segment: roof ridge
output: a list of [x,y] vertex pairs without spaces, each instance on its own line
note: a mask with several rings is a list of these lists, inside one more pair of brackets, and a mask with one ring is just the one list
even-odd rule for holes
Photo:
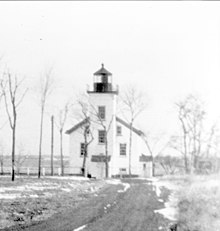
[[[128,123],[122,119],[117,116],[116,117],[116,121],[120,122],[122,124],[128,128],[130,129],[130,127],[129,123]],[[142,131],[132,126],[132,131],[136,133],[136,134],[140,136],[144,133]]]

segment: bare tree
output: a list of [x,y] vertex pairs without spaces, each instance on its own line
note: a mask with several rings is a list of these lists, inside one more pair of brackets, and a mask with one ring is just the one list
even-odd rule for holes
[[2,88],[2,87],[5,88],[3,79],[0,79],[0,87],[1,85],[0,94],[0,103],[1,101],[1,100],[4,94],[4,92]]
[[21,103],[22,102],[27,91],[27,89],[26,89],[20,91],[21,88],[22,90],[22,86],[23,80],[18,82],[17,76],[12,76],[12,74],[8,71],[9,72],[5,73],[5,78],[3,82],[1,82],[1,88],[4,98],[5,103],[5,107],[9,122],[10,127],[12,131],[12,181],[16,180],[15,179],[15,152],[16,136],[17,116],[17,111],[18,107]]
[[[122,112],[124,116],[125,118],[128,122],[130,126],[129,145],[129,175],[131,176],[131,158],[132,152],[131,154],[132,146],[132,131],[134,123],[134,122],[141,113],[142,112],[146,109],[146,102],[144,98],[144,94],[137,89],[137,88],[133,86],[129,86],[122,94],[120,98],[121,101],[124,106],[124,110],[123,110]],[[123,111],[125,112],[128,117],[123,113]]]
[[23,144],[21,142],[17,148],[17,154],[15,160],[15,165],[17,172],[17,174],[20,174],[21,167],[23,166],[24,162],[28,159],[29,155],[26,152]]
[[[180,149],[180,151],[183,155],[185,168],[185,173],[193,172],[195,168],[196,169],[198,161],[198,159],[201,154],[202,143],[203,123],[205,112],[201,103],[198,98],[192,95],[188,95],[184,100],[177,103],[176,104],[178,112],[178,118],[180,122],[181,126],[182,136],[182,141]],[[175,146],[177,150],[178,149],[178,145],[172,145]],[[177,143],[177,140],[175,140],[175,143]]]
[[171,175],[176,173],[179,169],[179,168],[181,165],[181,160],[178,158],[174,156],[171,156],[168,155],[164,156],[158,156],[157,159],[157,163],[158,161],[164,170],[166,174],[171,174]]
[[0,143],[0,161],[1,171],[1,175],[5,174],[4,173],[4,150],[5,152],[4,147],[2,143]]
[[67,116],[69,111],[69,102],[67,102],[64,107],[65,108],[60,109],[58,115],[58,122],[55,122],[56,125],[59,131],[60,141],[60,153],[61,169],[61,174],[63,177],[64,173],[64,165],[63,148],[63,132],[65,124],[67,120]]
[[40,85],[39,89],[40,93],[40,110],[41,108],[40,115],[40,130],[39,149],[39,154],[38,171],[38,178],[42,177],[41,176],[41,165],[42,147],[43,129],[44,117],[45,109],[48,98],[52,91],[53,80],[52,75],[52,69],[49,69],[49,70],[45,72],[45,74],[40,80]]
[[206,148],[205,155],[207,159],[211,153],[213,148],[214,148],[216,138],[218,130],[217,124],[216,123],[212,125],[209,133],[208,136]]
[[84,140],[83,145],[83,159],[82,166],[81,170],[83,175],[86,177],[87,175],[87,165],[88,151],[89,145],[93,142],[94,138],[93,133],[93,129],[91,125],[91,119],[89,116],[89,105],[90,107],[89,99],[87,95],[83,93],[79,93],[76,97],[76,100],[74,104],[73,111],[73,118],[77,120],[78,121],[80,121],[81,125],[78,131],[83,137]]
[[[219,168],[219,149],[220,137],[218,125],[216,122],[211,126],[210,130],[207,134],[207,139],[205,140],[205,144],[206,144],[205,148],[203,151],[203,156],[206,161],[211,161],[212,163],[212,170],[213,172],[217,172]],[[200,170],[201,172],[201,169]]]
[[[5,174],[4,173],[3,167],[4,163],[4,149],[2,144],[0,142],[0,159],[1,171],[1,175]],[[2,87],[0,89],[0,103],[1,105],[1,100],[3,96]],[[0,86],[4,85],[3,84],[3,80],[1,78],[0,80]]]
[[53,162],[54,148],[54,117],[52,114],[51,119],[51,175],[52,177],[54,173]]
[[88,148],[89,146],[92,142],[94,140],[93,133],[91,126],[91,121],[89,117],[88,116],[88,110],[89,104],[88,106],[88,101],[83,101],[82,99],[78,99],[77,102],[80,108],[80,116],[85,122],[82,127],[82,131],[84,139],[84,153],[83,157],[82,172],[86,178],[87,174],[87,171],[86,162],[88,155]]

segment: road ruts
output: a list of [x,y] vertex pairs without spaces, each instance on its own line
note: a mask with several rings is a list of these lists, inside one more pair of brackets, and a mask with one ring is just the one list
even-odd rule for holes
[[22,227],[14,229],[6,229],[6,231],[18,230],[33,231],[72,231],[83,226],[83,231],[152,231],[165,230],[169,223],[169,221],[159,214],[153,211],[157,209],[163,208],[163,203],[159,202],[156,194],[153,190],[152,186],[143,180],[127,180],[122,182],[129,183],[131,187],[126,192],[121,192],[124,186],[120,185],[110,185],[98,193],[98,195],[90,197],[87,200],[80,203],[75,207],[69,210],[63,211],[62,213],[56,214],[47,220],[40,222],[28,227]]

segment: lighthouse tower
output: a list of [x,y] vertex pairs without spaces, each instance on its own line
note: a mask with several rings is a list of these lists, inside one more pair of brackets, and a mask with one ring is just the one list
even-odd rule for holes
[[[112,73],[105,69],[104,64],[102,64],[101,69],[95,72],[93,78],[93,86],[92,90],[88,90],[87,92],[89,96],[90,106],[90,117],[93,129],[93,135],[94,139],[89,147],[89,151],[92,155],[90,163],[88,167],[88,171],[92,173],[93,176],[101,177],[105,177],[105,162],[106,158],[105,141],[105,135],[107,135],[108,149],[109,166],[108,170],[108,175],[111,176],[111,172],[113,160],[113,158],[115,151],[115,144],[116,122],[116,111],[118,91],[112,84]],[[108,133],[105,133],[103,125],[104,125]]]

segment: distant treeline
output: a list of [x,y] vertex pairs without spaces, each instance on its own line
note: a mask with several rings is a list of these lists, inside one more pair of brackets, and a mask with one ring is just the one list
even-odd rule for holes
[[[157,156],[154,161],[156,168],[155,166],[156,175],[176,174],[184,174],[185,170],[184,169],[184,161],[181,157],[172,156],[166,155],[168,156]],[[210,157],[212,156],[204,158],[200,157],[197,164],[197,168],[194,173],[200,174],[204,174],[217,173],[220,171],[220,158],[216,157]]]

